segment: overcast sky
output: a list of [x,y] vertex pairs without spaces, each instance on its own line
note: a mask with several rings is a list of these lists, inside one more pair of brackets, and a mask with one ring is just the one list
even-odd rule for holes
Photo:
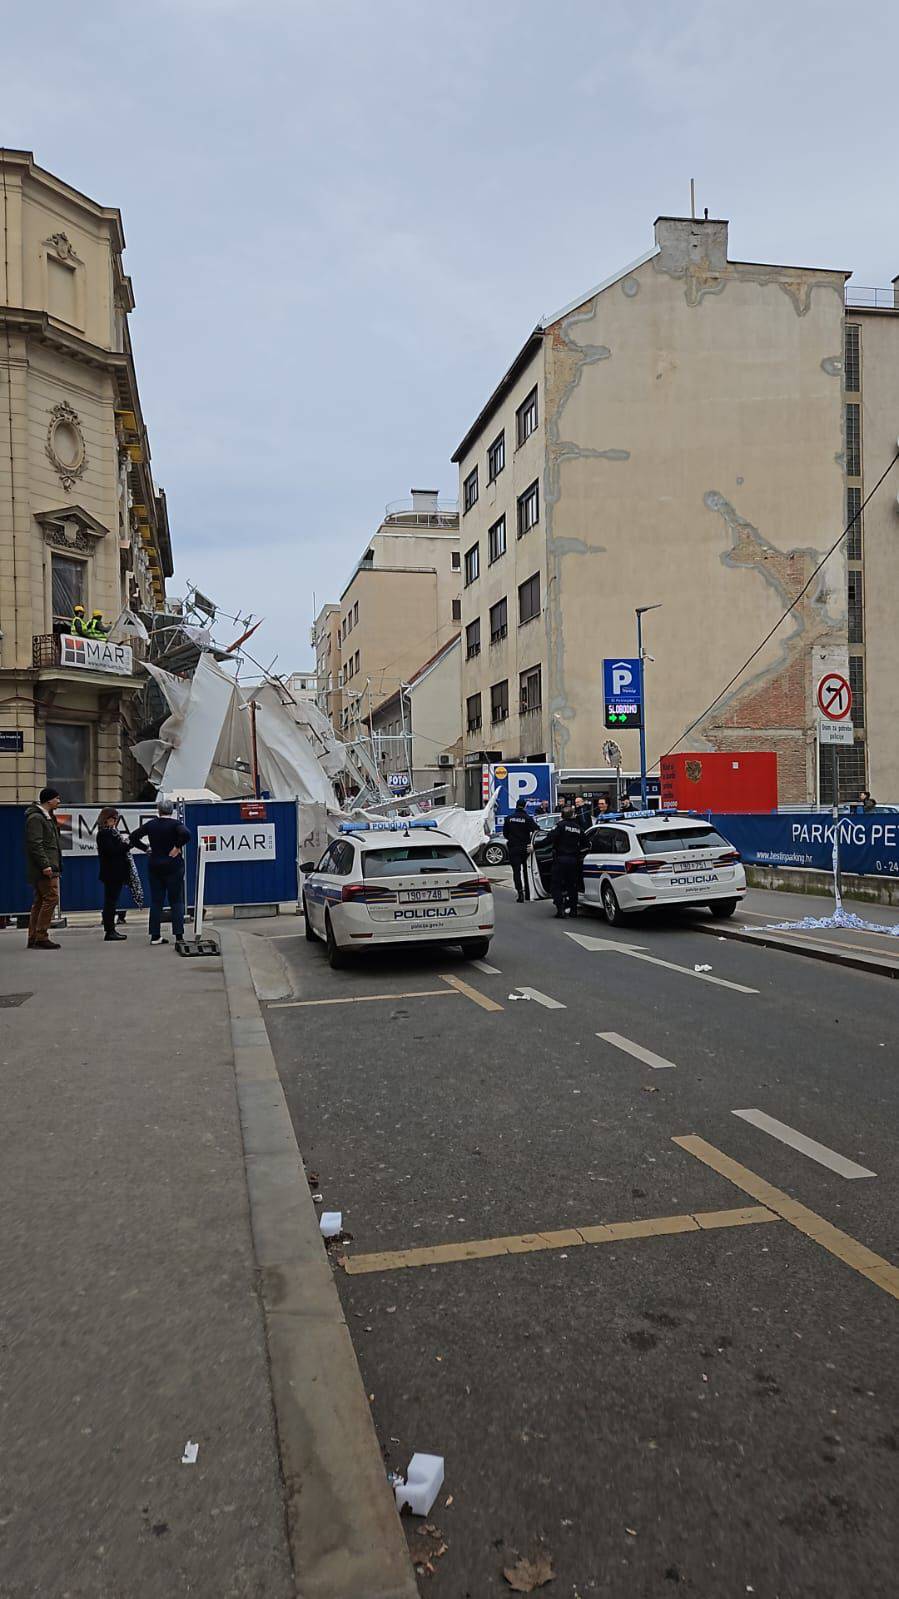
[[156,480],[168,491],[179,593],[190,579],[227,609],[265,615],[258,652],[284,672],[308,665],[312,606],[337,597],[388,502],[421,485],[456,498],[451,452],[538,317],[556,309],[650,247],[655,215],[688,213],[691,175],[699,208],[729,219],[732,258],[853,269],[856,283],[886,285],[899,270],[896,184],[898,7],[873,0],[857,16],[832,0],[679,3],[560,0],[147,0],[137,9],[100,0],[48,0],[4,9],[2,138],[102,203],[121,207],[137,304],[131,323]]

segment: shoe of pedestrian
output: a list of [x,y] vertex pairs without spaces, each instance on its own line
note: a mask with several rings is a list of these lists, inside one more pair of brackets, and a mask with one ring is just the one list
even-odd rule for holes
[[521,904],[524,900],[523,894],[519,893],[517,895],[517,902]]
[[156,946],[170,943],[168,937],[158,937],[150,940],[151,946]]
[[564,916],[564,911],[560,909],[556,909],[554,913],[554,919],[562,919]]
[[35,940],[30,947],[36,950],[57,950],[61,948],[60,944],[47,938],[42,940]]
[[104,941],[127,941],[127,935],[114,930],[111,932],[107,932],[104,937]]
[[126,920],[126,912],[118,912],[116,918],[118,925],[124,925]]

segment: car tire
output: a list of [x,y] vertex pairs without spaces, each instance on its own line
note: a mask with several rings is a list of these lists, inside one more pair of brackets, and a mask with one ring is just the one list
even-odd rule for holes
[[330,967],[337,970],[347,966],[347,956],[337,943],[334,934],[329,911],[325,914],[325,934],[328,958]]
[[490,938],[481,938],[479,939],[468,939],[462,942],[461,948],[464,956],[469,959],[480,959],[486,956],[490,947]]
[[507,852],[503,846],[496,843],[489,843],[484,847],[483,854],[483,858],[484,864],[494,867],[507,864],[508,860]]
[[602,906],[607,923],[611,926],[617,925],[621,922],[623,913],[614,890],[609,882],[605,882],[602,886],[601,893]]
[[302,907],[304,916],[305,928],[305,937],[308,942],[314,943],[318,942],[317,936],[312,927],[307,900],[305,895],[302,896]]
[[735,897],[728,899],[724,899],[709,903],[709,909],[712,915],[717,918],[726,918],[732,916],[735,912],[739,902]]

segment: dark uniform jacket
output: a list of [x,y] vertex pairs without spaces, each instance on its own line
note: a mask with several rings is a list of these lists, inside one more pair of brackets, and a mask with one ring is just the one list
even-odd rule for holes
[[508,845],[510,857],[521,859],[525,858],[531,838],[537,830],[537,825],[533,818],[525,812],[516,811],[506,817],[503,827],[503,836]]
[[51,816],[46,813],[38,803],[34,803],[26,809],[24,842],[28,880],[34,887],[48,866],[55,873],[61,872],[61,849],[58,826]]
[[585,830],[575,818],[568,820],[561,818],[552,832],[553,857],[555,861],[578,861],[585,850]]
[[98,830],[96,842],[99,861],[99,879],[107,886],[123,886],[129,877],[129,849],[127,841],[116,828],[104,827]]

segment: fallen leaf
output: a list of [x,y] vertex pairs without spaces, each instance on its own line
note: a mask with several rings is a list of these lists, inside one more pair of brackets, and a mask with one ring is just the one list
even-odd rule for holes
[[542,1551],[537,1551],[531,1559],[520,1558],[514,1566],[503,1568],[502,1574],[511,1589],[516,1592],[529,1593],[547,1584],[555,1579],[551,1558]]
[[637,1537],[637,1530],[630,1527],[625,1528],[627,1534],[632,1537]]
[[452,1505],[454,1500],[454,1495],[449,1495],[445,1501],[445,1507],[448,1507]]

